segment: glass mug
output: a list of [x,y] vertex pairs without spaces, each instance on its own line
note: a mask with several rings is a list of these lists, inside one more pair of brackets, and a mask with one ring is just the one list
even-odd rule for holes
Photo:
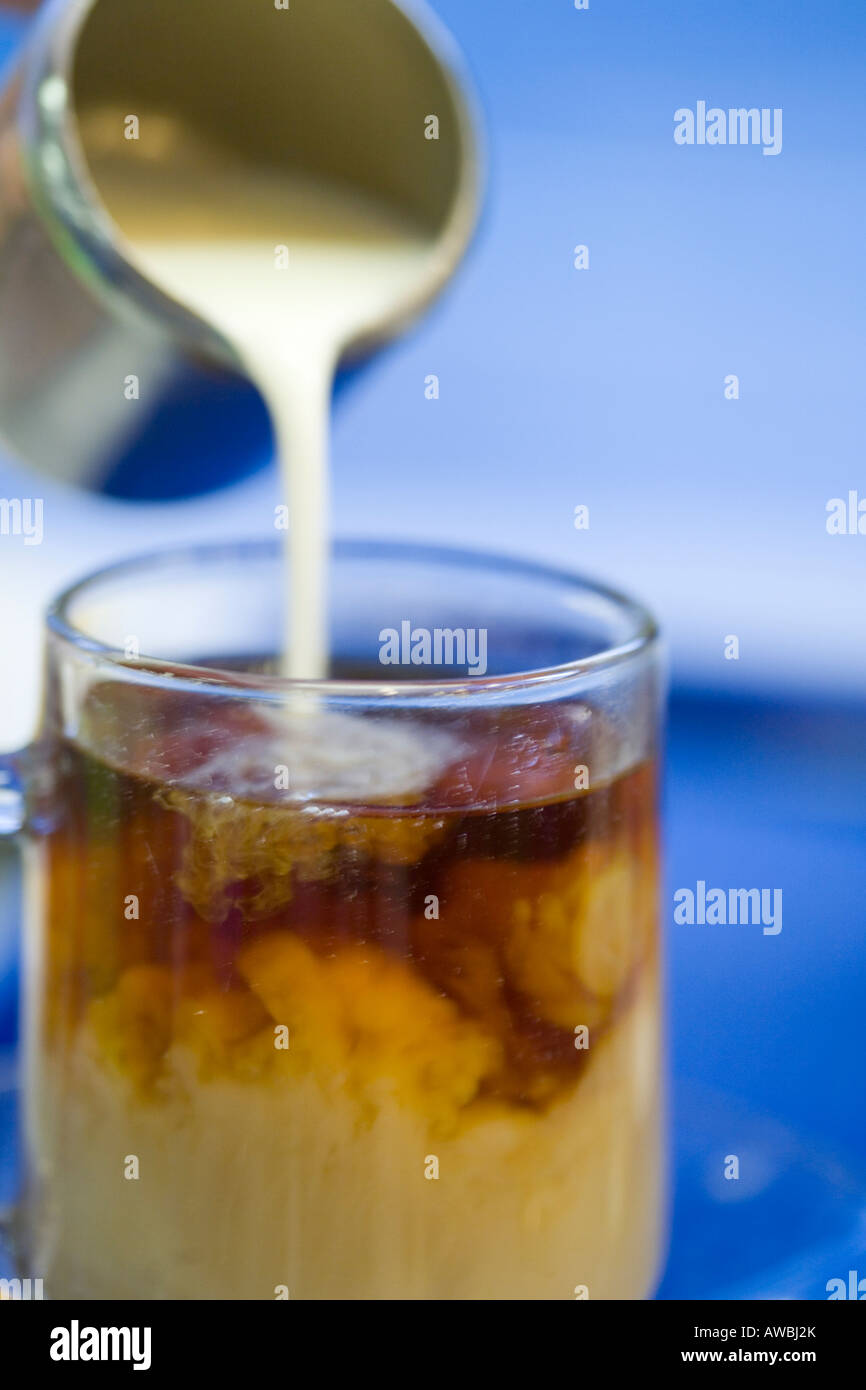
[[634,602],[556,570],[482,555],[393,544],[338,543],[332,565],[332,679],[290,683],[275,673],[283,564],[276,544],[210,546],[132,560],[83,580],[48,613],[45,706],[34,747],[14,761],[24,783],[25,927],[22,1133],[24,1183],[14,1222],[18,1271],[56,1299],[503,1299],[646,1298],[653,1290],[664,1230],[656,769],[661,691],[657,630]]

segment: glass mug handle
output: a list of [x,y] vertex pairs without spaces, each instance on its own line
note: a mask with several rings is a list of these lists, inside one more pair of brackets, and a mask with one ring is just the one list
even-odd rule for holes
[[0,754],[0,839],[6,838],[16,835],[22,829],[24,820],[24,797],[21,771],[22,753]]
[[[0,754],[0,842],[16,836],[24,827],[24,795],[22,773],[23,754]],[[5,1199],[0,1204],[0,1275],[5,1277],[14,1273],[13,1235],[15,1211],[14,1206],[6,1204]],[[0,1075],[0,1093],[4,1088],[4,1078]]]

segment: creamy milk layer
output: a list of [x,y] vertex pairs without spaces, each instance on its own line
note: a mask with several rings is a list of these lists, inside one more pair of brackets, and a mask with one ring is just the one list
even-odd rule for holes
[[[187,1048],[174,1048],[160,1093],[144,1106],[125,1081],[108,1070],[89,1034],[60,1071],[49,1066],[38,1085],[32,1140],[41,1156],[41,1178],[54,1196],[32,1264],[64,1298],[159,1298],[273,1300],[286,1288],[291,1299],[573,1300],[582,1285],[590,1298],[641,1299],[651,1292],[659,1246],[660,1115],[656,982],[649,974],[627,1014],[598,1047],[575,1092],[540,1116],[491,1102],[475,1106],[453,1131],[436,1132],[421,1113],[382,1086],[359,1096],[336,1075],[327,1080],[288,1052],[278,1055],[266,1079],[201,1078],[201,1057]],[[138,1178],[124,1177],[125,1155],[138,1158]],[[435,1158],[439,1177],[426,1177]]]

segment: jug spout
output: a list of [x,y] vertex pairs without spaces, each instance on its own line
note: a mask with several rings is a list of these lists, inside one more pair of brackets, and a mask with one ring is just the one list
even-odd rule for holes
[[413,4],[410,13],[394,0],[333,0],[293,0],[290,10],[240,6],[231,0],[52,0],[34,22],[0,98],[0,438],[23,463],[68,483],[122,497],[158,498],[195,495],[245,475],[273,456],[268,412],[228,340],[194,311],[161,289],[143,270],[106,204],[102,178],[109,159],[173,162],[180,146],[202,136],[251,169],[304,174],[374,194],[424,224],[437,249],[403,301],[358,334],[347,356],[359,360],[399,333],[441,290],[461,260],[475,226],[479,183],[477,124],[472,100],[447,36]]

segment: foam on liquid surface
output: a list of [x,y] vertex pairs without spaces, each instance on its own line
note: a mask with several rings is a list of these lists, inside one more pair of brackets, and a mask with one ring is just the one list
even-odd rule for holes
[[[184,779],[187,786],[223,795],[234,800],[277,802],[410,803],[419,799],[446,766],[460,754],[461,745],[455,737],[440,730],[421,730],[417,726],[387,723],[312,707],[308,710],[287,709],[270,717],[261,732],[247,735],[240,743],[215,752]],[[287,768],[288,786],[276,789],[276,768]]]

